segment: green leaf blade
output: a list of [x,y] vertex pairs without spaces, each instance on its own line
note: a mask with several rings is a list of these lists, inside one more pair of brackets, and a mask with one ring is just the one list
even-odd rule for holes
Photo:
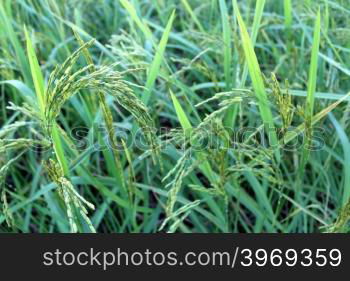
[[[277,146],[278,142],[277,136],[274,125],[273,116],[271,110],[269,106],[269,102],[265,88],[263,79],[259,64],[249,35],[246,27],[239,10],[237,3],[235,3],[236,7],[235,8],[238,22],[241,33],[241,38],[244,52],[248,66],[249,73],[251,77],[252,82],[255,94],[257,99],[261,117],[264,123],[265,127],[267,127],[268,132],[271,132],[270,136],[271,146]],[[279,154],[277,151],[277,157]]]
[[27,30],[28,29],[24,28],[25,32],[27,51],[28,58],[30,66],[33,81],[37,97],[37,99],[41,114],[44,114],[45,106],[45,96],[44,81],[42,73],[35,53],[33,45]]
[[169,19],[158,46],[153,60],[151,65],[149,69],[148,75],[145,87],[146,89],[143,93],[142,98],[142,102],[147,105],[150,99],[151,95],[151,91],[158,76],[166,47],[172,26],[173,22],[175,18],[175,10],[174,10],[171,15]]

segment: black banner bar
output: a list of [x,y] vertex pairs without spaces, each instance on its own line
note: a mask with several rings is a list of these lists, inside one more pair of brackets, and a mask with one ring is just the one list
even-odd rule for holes
[[20,278],[25,277],[55,278],[66,277],[72,280],[73,276],[90,280],[96,278],[117,278],[128,277],[135,278],[140,275],[148,278],[155,277],[183,276],[189,278],[194,275],[198,278],[247,277],[265,278],[273,277],[284,278],[288,277],[341,278],[350,271],[350,236],[339,234],[309,234],[305,235],[299,234],[278,235],[270,234],[129,234],[96,235],[80,234],[71,235],[66,234],[2,234],[0,238],[1,247],[0,256],[0,266],[2,277]]

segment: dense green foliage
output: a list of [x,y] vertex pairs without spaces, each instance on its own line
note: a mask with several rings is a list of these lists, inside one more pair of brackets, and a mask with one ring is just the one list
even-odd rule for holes
[[158,232],[308,232],[348,232],[350,213],[350,142],[349,137],[350,91],[350,0],[245,0],[83,0],[3,0],[0,4],[0,232]]

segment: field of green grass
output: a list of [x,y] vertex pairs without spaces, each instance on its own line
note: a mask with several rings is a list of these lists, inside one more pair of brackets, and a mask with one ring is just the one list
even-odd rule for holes
[[193,233],[292,233],[349,232],[350,202],[350,0],[344,0],[13,0],[1,0],[0,8],[0,232],[41,233],[64,232],[132,233],[174,232]]

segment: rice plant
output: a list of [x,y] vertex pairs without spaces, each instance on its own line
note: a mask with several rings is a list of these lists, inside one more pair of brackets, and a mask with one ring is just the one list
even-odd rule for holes
[[346,0],[311,1],[233,0],[131,1],[127,0],[69,1],[65,4],[54,1],[5,0],[0,3],[0,112],[0,232],[67,232],[136,233],[169,232],[200,233],[242,232],[246,233],[349,232],[350,176],[349,105],[350,97],[349,68],[350,34],[348,30],[350,3]]

